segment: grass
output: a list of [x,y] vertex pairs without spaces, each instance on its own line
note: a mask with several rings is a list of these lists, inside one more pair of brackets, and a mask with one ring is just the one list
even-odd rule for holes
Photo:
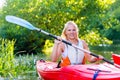
[[6,77],[4,76],[8,76],[13,77],[10,75],[16,75],[14,63],[15,60],[14,59],[13,50],[14,52],[14,45],[15,41],[13,40],[11,41],[3,39],[0,39],[1,43],[0,48],[0,63],[1,61],[0,70],[0,75]]
[[[32,74],[36,75],[36,68],[35,64],[36,60],[42,59],[40,58],[46,59],[45,55],[40,53],[36,55],[32,54],[33,55],[26,54],[28,55],[23,55],[15,56],[14,53],[14,48],[15,40],[9,41],[11,40],[0,39],[1,44],[0,47],[0,78],[5,78],[13,80],[13,79],[18,78],[24,78],[21,80],[25,80],[23,79],[27,80],[25,79],[28,78],[28,76],[26,77],[22,75],[26,75],[24,74],[29,75],[27,74],[32,75],[34,75]],[[29,77],[30,78],[30,75]]]
[[36,55],[32,54],[33,55],[26,54],[28,55],[20,55],[15,57],[16,63],[15,65],[17,66],[16,71],[20,73],[16,76],[17,79],[21,78],[20,79],[24,80],[29,79],[27,80],[32,80],[38,77],[36,70],[36,61],[42,59],[40,58],[45,59],[46,59],[46,55],[45,55],[41,53],[40,53]]

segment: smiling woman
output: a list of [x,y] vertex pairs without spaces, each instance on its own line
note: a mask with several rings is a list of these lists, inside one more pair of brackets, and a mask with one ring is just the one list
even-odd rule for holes
[[1,10],[4,5],[6,1],[7,0],[0,0],[0,8]]

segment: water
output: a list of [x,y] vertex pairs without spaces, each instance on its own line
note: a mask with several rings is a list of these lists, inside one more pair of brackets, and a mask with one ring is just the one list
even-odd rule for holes
[[112,45],[110,46],[100,46],[90,47],[90,50],[96,54],[101,55],[106,58],[109,59],[113,58],[112,57],[112,54],[120,54],[120,45]]

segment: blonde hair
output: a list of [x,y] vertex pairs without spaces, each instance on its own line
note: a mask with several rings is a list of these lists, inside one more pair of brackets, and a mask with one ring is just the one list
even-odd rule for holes
[[72,21],[68,21],[64,26],[61,36],[62,38],[66,39],[66,37],[65,32],[69,25],[72,25],[76,28],[77,32],[77,39],[78,37],[79,30],[78,27],[76,23]]

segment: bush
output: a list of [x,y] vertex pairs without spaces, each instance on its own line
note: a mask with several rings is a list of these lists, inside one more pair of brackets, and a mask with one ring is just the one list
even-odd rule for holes
[[0,35],[2,38],[9,39],[9,40],[16,39],[15,47],[14,52],[16,54],[33,53],[41,52],[42,49],[44,44],[45,44],[45,37],[44,39],[42,34],[41,36],[41,34],[37,32],[31,31],[25,28],[22,28],[22,27],[11,24],[10,28],[9,26],[3,26],[0,28],[1,30]]

